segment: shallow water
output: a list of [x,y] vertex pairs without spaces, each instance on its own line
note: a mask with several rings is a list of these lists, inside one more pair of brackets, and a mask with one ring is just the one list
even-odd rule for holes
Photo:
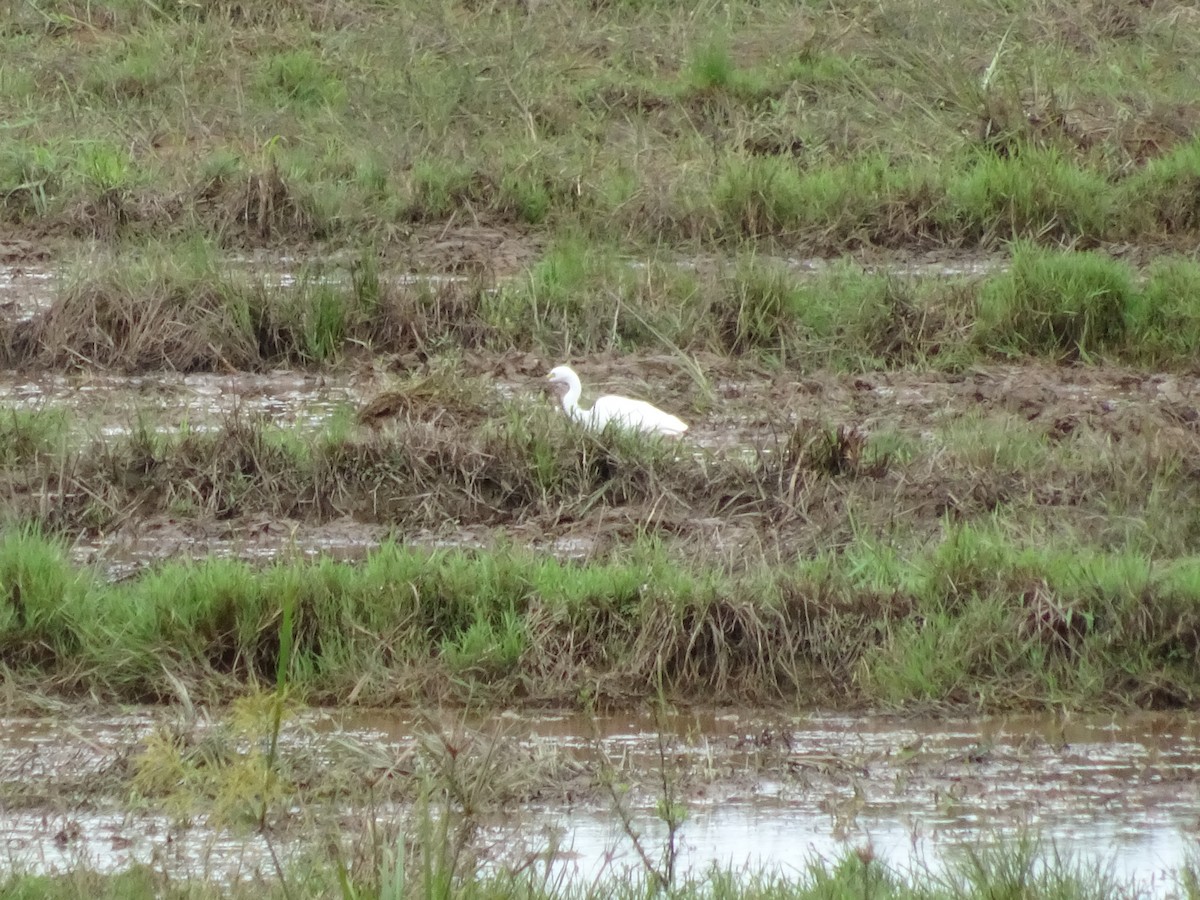
[[[107,533],[77,535],[69,550],[75,563],[94,568],[104,580],[119,581],[135,577],[142,571],[168,561],[216,559],[232,559],[262,565],[295,560],[329,560],[347,562],[362,560],[389,538],[403,541],[404,545],[431,550],[469,550],[493,547],[498,537],[497,530],[484,527],[449,526],[440,532],[422,529],[395,536],[389,526],[359,522],[346,518],[324,523],[310,523],[263,518],[253,521],[199,522],[161,517],[149,520],[142,518]],[[596,539],[586,534],[547,535],[532,528],[503,530],[504,539],[522,538],[529,547],[565,560],[586,560],[596,550]]]
[[181,430],[202,431],[219,429],[235,415],[288,428],[319,429],[340,413],[352,419],[352,411],[363,398],[363,388],[352,378],[282,371],[269,373],[203,374],[156,373],[144,377],[95,372],[0,373],[0,404],[9,409],[26,410],[63,409],[71,415],[74,423],[88,434],[106,436],[128,434],[145,421],[154,431],[175,433]]
[[[486,741],[494,736],[528,753],[576,760],[582,775],[573,788],[547,789],[544,800],[505,808],[482,819],[492,864],[514,863],[554,849],[552,867],[578,879],[640,866],[596,774],[603,757],[634,787],[624,801],[653,856],[663,847],[666,831],[655,815],[661,732],[672,783],[677,784],[688,815],[680,835],[682,872],[703,870],[710,864],[800,871],[808,859],[868,849],[895,870],[942,871],[969,848],[987,847],[1031,831],[1056,852],[1138,884],[1147,896],[1171,896],[1178,872],[1195,857],[1200,819],[1200,718],[1191,714],[1067,717],[1022,716],[941,720],[838,716],[781,717],[751,712],[685,712],[663,719],[660,733],[651,716],[499,715],[476,721],[447,713],[439,723],[398,713],[348,710],[306,713],[304,731],[286,734],[285,747],[331,758],[350,742],[398,758],[433,728]],[[0,793],[12,802],[0,806],[0,869],[60,870],[83,863],[108,872],[142,861],[180,877],[243,878],[271,873],[267,842],[259,835],[206,827],[199,818],[184,826],[153,808],[130,812],[96,798],[72,807],[70,785],[87,783],[134,749],[164,712],[144,710],[112,715],[7,718],[0,729]],[[297,861],[307,850],[306,835],[298,830],[274,836],[275,851]],[[41,787],[58,779],[67,783],[56,803],[29,802]],[[364,811],[332,807],[330,821]]]
[[0,265],[0,320],[15,323],[27,321],[50,307],[54,298],[54,275],[48,268],[32,263],[30,264]]

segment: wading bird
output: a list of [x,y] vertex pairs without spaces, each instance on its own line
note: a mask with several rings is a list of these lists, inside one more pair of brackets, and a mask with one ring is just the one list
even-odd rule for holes
[[615,395],[605,395],[598,398],[590,410],[583,410],[578,403],[582,390],[580,378],[569,366],[556,366],[547,376],[549,383],[557,387],[565,385],[566,389],[561,401],[563,408],[571,418],[594,430],[601,430],[611,422],[619,427],[644,433],[678,437],[686,431],[688,426],[678,418],[657,408],[648,402]]

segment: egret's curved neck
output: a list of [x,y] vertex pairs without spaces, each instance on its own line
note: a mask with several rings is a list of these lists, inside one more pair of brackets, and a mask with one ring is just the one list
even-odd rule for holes
[[568,382],[568,389],[562,398],[562,405],[565,411],[572,417],[577,418],[585,414],[578,404],[582,390],[581,384],[578,378],[571,378]]

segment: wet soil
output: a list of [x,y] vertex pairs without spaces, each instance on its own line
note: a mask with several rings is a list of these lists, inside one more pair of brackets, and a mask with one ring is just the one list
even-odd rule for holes
[[[815,552],[847,537],[849,508],[863,525],[886,531],[902,512],[913,536],[935,533],[946,515],[981,516],[1004,504],[1085,527],[1098,527],[1108,485],[1074,471],[1026,471],[972,457],[969,447],[948,447],[946,434],[957,427],[1034,440],[1044,446],[1070,449],[1079,457],[1124,454],[1149,461],[1176,456],[1187,469],[1200,454],[1200,375],[1144,372],[1112,366],[1059,366],[1036,362],[982,367],[959,373],[893,371],[852,374],[769,372],[746,363],[713,358],[699,360],[713,387],[708,399],[672,357],[640,356],[581,359],[576,364],[591,396],[610,390],[650,398],[692,424],[677,452],[691,455],[702,468],[715,458],[765,459],[786,453],[792,433],[848,430],[866,448],[857,474],[806,481],[786,523],[776,510],[721,515],[675,497],[651,505],[596,506],[584,515],[554,511],[474,521],[451,517],[408,522],[402,531],[352,498],[315,518],[271,509],[236,509],[214,521],[144,504],[105,528],[76,531],[76,558],[101,564],[114,577],[125,576],[156,560],[182,554],[198,558],[216,553],[261,560],[294,554],[357,558],[388,536],[430,546],[486,546],[502,538],[570,557],[589,557],[646,528],[718,558]],[[397,373],[385,361],[342,372],[125,376],[102,373],[0,373],[0,402],[11,409],[66,409],[80,443],[119,439],[146,422],[166,433],[218,431],[235,421],[251,421],[314,434],[340,420],[349,439],[405,442],[413,428],[464,429],[464,438],[503,403],[554,404],[541,387],[551,359],[515,354],[466,356],[462,373],[492,395],[471,423],[446,414],[381,416],[368,427],[354,424],[357,413],[396,383]],[[907,446],[907,458],[886,456],[897,445]]]
[[[951,865],[961,851],[1013,839],[1031,829],[1058,852],[1108,869],[1121,880],[1136,879],[1147,896],[1166,896],[1195,847],[1200,786],[1200,723],[1193,714],[1068,717],[1024,716],[939,720],[885,717],[786,716],[731,710],[589,717],[576,714],[415,716],[383,711],[316,711],[302,715],[284,732],[283,753],[317,760],[343,788],[318,800],[300,800],[262,836],[245,827],[215,826],[201,809],[172,814],[144,801],[127,807],[126,778],[148,735],[171,714],[137,709],[121,712],[64,710],[55,716],[7,717],[0,732],[0,792],[9,799],[0,815],[5,841],[0,867],[60,871],[83,862],[107,872],[141,861],[176,877],[251,878],[270,874],[268,837],[285,859],[299,861],[332,826],[351,832],[368,820],[394,824],[410,814],[401,783],[430,743],[453,749],[464,775],[482,758],[506,769],[493,780],[520,785],[480,800],[474,849],[481,864],[519,864],[539,859],[569,877],[587,878],[639,866],[604,781],[613,774],[631,789],[619,800],[644,840],[657,851],[666,835],[654,814],[664,774],[689,812],[680,836],[683,869],[700,871],[710,863],[796,868],[812,855],[833,858],[850,850],[868,851],[897,870]],[[361,783],[373,779],[375,794],[369,804]],[[514,759],[525,774],[512,775]]]

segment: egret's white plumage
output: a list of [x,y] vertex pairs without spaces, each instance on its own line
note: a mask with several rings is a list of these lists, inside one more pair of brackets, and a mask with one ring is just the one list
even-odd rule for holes
[[583,389],[579,377],[569,366],[556,366],[546,377],[551,384],[566,386],[567,390],[562,398],[562,406],[571,418],[594,430],[601,430],[610,423],[626,429],[647,433],[671,436],[681,436],[689,427],[678,418],[657,408],[648,402],[616,395],[605,395],[598,398],[590,410],[584,410],[578,404]]

